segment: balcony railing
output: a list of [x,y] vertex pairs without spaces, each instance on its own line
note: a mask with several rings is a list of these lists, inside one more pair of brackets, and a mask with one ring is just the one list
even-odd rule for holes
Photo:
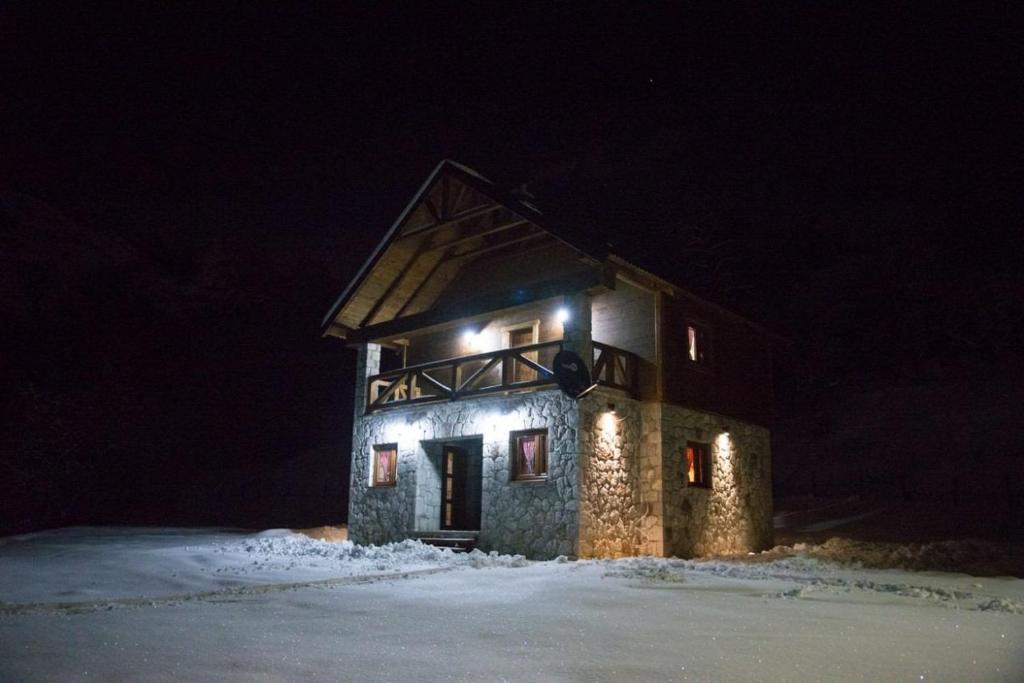
[[637,387],[638,357],[630,352],[597,342],[593,342],[594,356],[593,367],[591,375],[594,382],[614,388],[621,389],[635,395]]
[[[488,394],[554,386],[553,359],[562,346],[561,340],[503,349],[479,354],[425,363],[378,374],[368,378],[367,411],[446,400],[454,400]],[[636,361],[634,354],[607,345],[594,343],[594,382],[635,393]]]

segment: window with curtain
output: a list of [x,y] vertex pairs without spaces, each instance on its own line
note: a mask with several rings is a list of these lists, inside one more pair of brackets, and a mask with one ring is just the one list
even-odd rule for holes
[[397,456],[397,444],[387,444],[383,445],[374,445],[372,486],[381,487],[394,486],[396,482]]
[[512,479],[517,480],[542,480],[547,478],[548,473],[547,430],[526,430],[511,433],[510,444],[510,452],[512,463]]
[[710,358],[708,346],[708,336],[705,329],[690,323],[687,327],[687,359],[692,362],[703,365],[708,363]]
[[710,487],[711,483],[710,445],[705,443],[687,442],[686,447],[686,481],[688,486],[701,487]]

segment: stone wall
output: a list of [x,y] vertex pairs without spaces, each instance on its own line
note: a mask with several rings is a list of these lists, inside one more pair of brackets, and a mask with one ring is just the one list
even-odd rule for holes
[[[428,457],[433,443],[478,437],[483,446],[480,549],[524,554],[539,559],[578,554],[578,474],[579,448],[577,404],[556,389],[509,396],[490,397],[378,412],[356,418],[354,429],[349,524],[350,537],[354,542],[378,544],[406,539],[412,530],[430,530],[439,528],[433,500],[416,500],[438,480]],[[545,482],[511,482],[509,451],[509,431],[548,428],[549,476]],[[399,455],[395,487],[369,487],[372,445],[397,442]]]
[[[712,554],[756,551],[771,547],[773,541],[769,431],[762,427],[721,416],[664,404],[661,408],[661,436],[663,471],[665,552],[670,555],[689,557]],[[685,450],[687,440],[711,444],[711,488],[689,487],[685,479]]]
[[655,402],[644,402],[641,406],[641,439],[638,457],[640,496],[645,508],[640,522],[641,540],[640,553],[646,555],[665,556],[665,544],[664,463],[662,455],[661,432],[662,404]]
[[[645,515],[648,510],[642,497],[640,484],[641,404],[620,392],[601,388],[592,392],[580,402],[581,447],[580,530],[579,553],[581,557],[620,557],[642,554],[646,548],[645,537]],[[609,409],[614,404],[614,413]]]
[[[366,389],[359,381],[354,432],[349,520],[350,539],[358,543],[382,543],[406,539],[412,531],[430,531],[439,528],[440,480],[437,458],[443,442],[456,442],[482,452],[480,547],[544,559],[562,554],[586,557],[616,557],[646,554],[688,557],[718,553],[755,551],[772,546],[771,462],[768,430],[746,422],[668,404],[630,400],[623,392],[601,387],[577,403],[556,390],[472,399],[361,415],[360,392]],[[518,430],[548,428],[549,476],[545,482],[512,482],[508,433]],[[686,485],[685,449],[687,440],[711,444],[711,488]],[[397,442],[399,452],[395,487],[369,486],[373,445]],[[373,373],[379,350],[372,346],[360,354],[360,373]]]

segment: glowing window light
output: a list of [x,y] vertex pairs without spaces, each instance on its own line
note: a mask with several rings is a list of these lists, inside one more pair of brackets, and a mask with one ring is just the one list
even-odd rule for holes
[[711,484],[711,464],[709,444],[705,443],[687,441],[685,452],[685,474],[687,486],[710,488]]
[[372,454],[372,465],[370,469],[370,486],[377,487],[386,487],[395,486],[396,482],[397,462],[398,456],[397,443],[373,445]]

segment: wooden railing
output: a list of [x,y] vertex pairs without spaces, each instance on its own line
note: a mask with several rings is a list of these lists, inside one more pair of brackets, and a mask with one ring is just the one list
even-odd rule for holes
[[[367,411],[446,400],[454,400],[486,394],[536,388],[554,385],[553,358],[562,346],[562,341],[552,341],[420,364],[375,375],[368,378]],[[597,383],[635,393],[637,360],[635,355],[617,348],[594,342],[594,379]]]
[[591,376],[595,383],[627,391],[632,395],[636,394],[637,384],[638,360],[636,355],[630,352],[597,342],[593,342],[594,358]]
[[441,400],[454,400],[477,395],[545,386],[556,383],[551,369],[553,357],[561,347],[562,341],[553,341],[421,364],[369,377],[367,410]]

